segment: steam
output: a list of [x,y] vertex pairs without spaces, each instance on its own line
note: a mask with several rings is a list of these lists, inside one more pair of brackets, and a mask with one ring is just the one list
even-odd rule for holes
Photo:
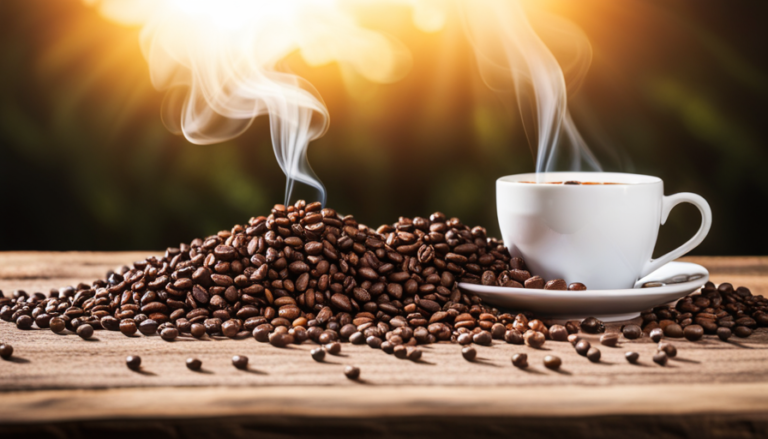
[[[575,125],[567,107],[566,77],[563,70],[553,54],[531,25],[519,0],[457,0],[467,33],[474,48],[481,75],[488,86],[493,90],[508,104],[514,94],[519,108],[525,131],[536,157],[536,172],[540,173],[554,170],[558,158],[566,155],[570,157],[569,169],[581,170],[583,166],[592,170],[602,170],[599,164],[587,146]],[[574,77],[573,82],[578,82],[584,75],[591,59],[591,51],[587,41],[576,27],[555,17],[545,17],[544,28],[552,39],[551,45],[561,46],[569,59],[568,70]]]
[[296,181],[318,189],[320,201],[325,203],[327,192],[307,161],[308,144],[326,133],[330,120],[328,111],[318,92],[305,80],[280,68],[280,61],[297,50],[309,65],[315,66],[335,62],[371,81],[384,83],[399,80],[410,67],[410,57],[406,49],[394,39],[361,27],[351,12],[335,0],[83,0],[87,3],[98,6],[102,14],[121,23],[142,26],[140,41],[143,54],[148,62],[152,83],[156,88],[167,92],[162,111],[163,122],[172,132],[180,134],[194,144],[215,144],[237,137],[249,128],[255,117],[269,115],[273,148],[279,165],[287,177],[285,202],[289,204]]

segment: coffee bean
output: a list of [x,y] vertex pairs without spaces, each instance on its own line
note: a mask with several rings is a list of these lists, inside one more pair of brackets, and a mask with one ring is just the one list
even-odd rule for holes
[[566,329],[568,332],[568,334],[575,334],[579,332],[580,330],[580,322],[576,321],[567,321],[565,325]]
[[171,341],[175,340],[178,336],[178,330],[175,328],[171,327],[167,327],[161,330],[160,334],[161,338],[166,341]]
[[406,358],[408,354],[406,346],[402,345],[398,345],[393,348],[393,352],[394,356],[400,359],[404,359]]
[[6,343],[2,343],[1,345],[0,343],[0,357],[6,360],[9,360],[12,356],[14,350],[12,345]]
[[395,345],[393,344],[389,341],[383,341],[381,346],[381,350],[388,354],[393,354]]
[[491,334],[487,331],[481,331],[479,332],[473,336],[473,342],[480,345],[489,346],[492,344],[492,338]]
[[528,366],[528,358],[526,353],[517,353],[512,356],[512,363],[515,367],[520,368],[527,368]]
[[545,341],[545,336],[543,333],[535,331],[528,329],[523,336],[525,344],[531,347],[536,349],[540,348],[544,345]]
[[[511,329],[506,331],[504,338],[507,343],[520,345],[524,343],[523,333],[522,335],[517,329]],[[470,334],[462,334],[462,336],[467,335],[467,336]],[[461,339],[461,336],[459,338]],[[461,340],[459,342],[461,343]]]
[[559,357],[551,355],[547,355],[546,357],[545,355],[543,362],[545,367],[552,370],[558,370],[562,364],[562,360]]
[[61,318],[57,317],[53,317],[49,322],[49,327],[54,333],[59,334],[63,332],[66,328],[66,324],[64,320]]
[[639,354],[636,352],[631,351],[625,353],[625,357],[628,362],[632,364],[638,363],[637,362],[639,358]]
[[462,355],[466,361],[474,361],[477,355],[477,351],[472,347],[471,346],[467,346],[463,348],[462,349]]
[[83,339],[90,339],[93,335],[94,331],[93,327],[89,324],[83,324],[79,325],[76,331],[77,334]]
[[581,339],[581,337],[577,334],[569,334],[567,338],[568,341],[571,345],[575,347],[575,346]]
[[725,327],[721,327],[717,329],[717,335],[722,341],[726,341],[731,337],[732,333],[731,329]]
[[134,370],[139,370],[141,365],[141,358],[138,356],[131,355],[126,358],[126,366],[130,369],[136,371]]
[[655,329],[651,330],[649,335],[652,341],[657,342],[658,342],[662,339],[664,335],[664,331],[660,328],[653,328]]
[[473,336],[468,333],[462,333],[464,334],[460,334],[457,338],[457,342],[461,345],[468,345],[472,343],[472,337]]
[[326,352],[323,348],[316,348],[311,350],[311,355],[314,360],[318,362],[322,362],[325,358]]
[[199,323],[193,323],[191,326],[190,331],[191,335],[196,338],[201,338],[206,334],[206,330],[204,325]]
[[349,365],[344,367],[344,374],[347,378],[351,380],[355,380],[359,379],[360,375],[360,367],[350,366]]
[[248,365],[248,358],[249,357],[245,356],[236,355],[232,357],[232,363],[235,368],[243,370],[247,369]]
[[545,285],[544,279],[539,276],[534,276],[524,281],[524,287],[530,289],[543,289]]
[[194,358],[187,358],[186,363],[187,368],[193,371],[198,371],[202,368],[202,364],[201,360]]
[[20,315],[16,320],[16,325],[18,329],[26,330],[31,328],[34,322],[34,321],[31,316],[27,315]]
[[325,345],[324,348],[326,352],[332,355],[339,355],[341,352],[342,347],[340,343],[338,342],[334,342]]
[[699,325],[690,325],[684,328],[684,335],[687,340],[692,341],[696,341],[702,338],[704,333],[704,329]]
[[666,353],[662,351],[658,351],[653,357],[653,361],[658,364],[662,366],[666,365],[668,361],[668,358]]
[[591,347],[591,345],[589,341],[585,340],[582,339],[577,342],[575,346],[575,350],[579,355],[586,356]]
[[158,327],[158,323],[154,320],[148,319],[140,323],[138,329],[143,335],[148,336],[152,335],[156,333]]
[[576,282],[577,283],[572,283],[568,286],[568,290],[575,291],[582,291],[587,290],[587,286],[582,283]]
[[407,358],[410,360],[415,362],[420,360],[420,359],[422,355],[422,351],[419,349],[414,347],[410,347],[408,348],[407,349]]
[[637,325],[626,325],[622,327],[622,333],[624,337],[630,340],[641,338],[643,333],[641,328]]
[[590,362],[596,363],[599,362],[601,357],[601,353],[600,350],[595,347],[592,347],[587,351],[586,356]]
[[603,334],[600,338],[600,343],[605,346],[612,347],[616,347],[618,343],[619,339],[619,334],[617,333],[605,333],[607,334]]
[[349,341],[354,344],[362,344],[366,343],[366,338],[363,334],[362,332],[356,332],[349,337]]
[[380,349],[382,344],[382,339],[373,335],[366,338],[366,345],[367,343],[369,347],[376,349]]
[[671,324],[664,327],[664,334],[666,337],[677,338],[681,338],[685,335],[681,326],[677,324]]
[[269,343],[273,346],[283,348],[293,343],[294,339],[293,335],[286,333],[272,333],[269,338]]
[[661,351],[665,352],[668,358],[674,358],[677,354],[677,350],[675,346],[669,343],[665,343],[663,342],[658,345],[658,350]]
[[586,333],[594,334],[601,333],[605,331],[605,326],[601,321],[594,317],[588,317],[581,322],[581,330]]
[[499,323],[495,323],[491,328],[491,335],[493,339],[503,339],[505,335],[506,331],[506,327],[503,324]]
[[549,329],[549,334],[553,341],[568,341],[568,331],[564,326],[560,325],[552,325]]
[[734,335],[738,336],[736,337],[744,338],[748,337],[752,334],[753,330],[752,329],[745,326],[736,326],[733,330]]
[[236,320],[231,319],[226,321],[221,324],[221,331],[223,335],[229,338],[235,338],[238,332],[240,331],[241,327],[240,323]]
[[544,289],[547,290],[567,290],[567,283],[562,279],[555,279],[549,281],[544,285]]

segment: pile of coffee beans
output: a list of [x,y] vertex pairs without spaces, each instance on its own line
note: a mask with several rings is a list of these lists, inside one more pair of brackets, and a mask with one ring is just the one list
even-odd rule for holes
[[529,273],[522,258],[512,258],[500,240],[487,237],[485,228],[465,226],[461,221],[438,212],[429,217],[401,218],[394,224],[382,226],[375,230],[318,203],[298,202],[292,206],[275,205],[269,216],[261,216],[210,237],[167,249],[163,256],[147,258],[109,273],[105,279],[54,290],[48,296],[15,291],[12,298],[0,298],[0,318],[27,330],[34,325],[58,332],[69,330],[85,338],[93,337],[93,330],[119,331],[129,336],[138,332],[146,336],[157,334],[169,342],[181,335],[239,338],[249,337],[281,347],[310,339],[324,345],[341,339],[364,344],[416,361],[422,351],[405,348],[441,340],[455,340],[463,335],[478,344],[489,345],[493,338],[502,339],[509,329],[525,333],[525,343],[535,347],[542,345],[548,326],[523,314],[516,316],[483,305],[479,298],[461,293],[456,284],[462,282],[539,288],[566,289],[565,280],[546,281]]
[[743,286],[735,289],[731,283],[723,283],[716,287],[712,282],[708,282],[698,294],[688,296],[680,300],[673,306],[658,307],[642,315],[644,324],[643,331],[653,337],[659,338],[661,334],[671,338],[685,338],[691,341],[700,340],[704,334],[715,334],[723,340],[727,340],[732,335],[739,337],[749,337],[755,328],[768,326],[768,299],[762,296],[753,296],[750,290]]

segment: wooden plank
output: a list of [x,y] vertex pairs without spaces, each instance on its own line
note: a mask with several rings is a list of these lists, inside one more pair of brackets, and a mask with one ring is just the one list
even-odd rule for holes
[[[710,336],[699,342],[676,341],[679,357],[664,369],[649,361],[656,346],[648,340],[625,342],[618,348],[602,348],[604,362],[594,365],[576,354],[568,343],[547,342],[543,351],[496,342],[492,347],[477,347],[482,361],[468,363],[460,357],[458,346],[446,343],[424,347],[424,359],[419,363],[400,360],[364,346],[344,345],[344,357],[330,357],[326,363],[316,363],[309,357],[310,343],[281,350],[249,340],[177,341],[169,344],[158,337],[125,337],[118,333],[99,331],[94,342],[83,341],[74,335],[57,335],[47,331],[19,331],[11,324],[0,322],[0,340],[11,342],[16,349],[17,361],[0,361],[0,423],[110,418],[260,415],[341,416],[410,416],[414,410],[423,415],[572,416],[580,415],[674,413],[742,413],[768,410],[768,371],[767,367],[768,331],[761,329],[748,339],[725,344]],[[0,253],[0,289],[8,293],[17,287],[34,292],[102,277],[108,269],[143,257],[146,252],[132,253]],[[749,286],[755,294],[768,294],[768,257],[688,259],[710,268],[713,281]],[[529,353],[531,366],[529,372],[512,368],[509,359],[515,351]],[[130,372],[124,365],[125,355],[140,354],[144,360],[144,373]],[[233,368],[229,360],[234,354],[250,356],[253,369],[247,373]],[[364,377],[360,383],[347,380],[341,372],[344,364],[360,365]],[[563,358],[563,372],[548,371],[540,364],[547,353]],[[205,374],[186,370],[184,361],[189,355],[203,359]],[[629,365],[622,356],[629,348],[641,353],[641,366]]]

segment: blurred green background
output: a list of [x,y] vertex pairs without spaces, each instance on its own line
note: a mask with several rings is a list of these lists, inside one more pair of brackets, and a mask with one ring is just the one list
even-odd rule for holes
[[[219,145],[197,146],[167,132],[159,118],[163,94],[153,89],[138,44],[138,30],[111,23],[78,0],[0,0],[0,250],[156,250],[239,224],[283,201],[285,180],[271,151],[268,120],[261,117],[243,137]],[[764,214],[768,193],[765,102],[768,98],[767,3],[745,0],[726,2],[640,0],[552,2],[548,6],[580,26],[593,44],[593,63],[583,86],[569,101],[575,119],[606,170],[646,173],[664,178],[667,194],[684,191],[698,192],[710,202],[715,216],[711,233],[694,254],[765,254],[768,243]],[[404,17],[402,27],[411,36],[403,39],[414,55],[413,69],[402,81],[389,85],[344,84],[336,65],[310,69],[293,59],[290,67],[313,83],[326,100],[331,116],[331,131],[308,148],[311,165],[328,189],[328,206],[370,225],[395,222],[398,216],[426,215],[438,209],[471,225],[484,225],[496,236],[494,180],[501,175],[534,171],[534,161],[517,114],[510,114],[479,78],[474,58],[460,29],[420,35]],[[677,246],[694,233],[700,220],[695,207],[677,207],[661,233],[657,254]]]

